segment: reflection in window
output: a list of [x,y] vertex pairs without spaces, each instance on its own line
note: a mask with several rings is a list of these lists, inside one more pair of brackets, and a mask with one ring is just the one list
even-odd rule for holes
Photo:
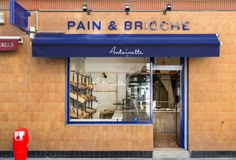
[[70,99],[69,111],[70,122],[92,121],[93,122],[99,121],[112,122],[150,122],[150,67],[149,58],[70,58],[70,81],[69,85],[70,91],[69,95]]

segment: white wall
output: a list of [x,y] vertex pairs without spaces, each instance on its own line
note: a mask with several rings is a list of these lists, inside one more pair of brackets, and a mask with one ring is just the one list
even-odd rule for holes
[[[86,58],[85,61],[85,72],[87,73],[91,73],[94,82],[96,83],[94,91],[94,95],[98,97],[97,98],[99,102],[99,109],[104,110],[102,109],[109,108],[114,109],[118,106],[113,105],[113,103],[120,102],[122,103],[122,99],[126,98],[126,73],[131,73],[140,72],[142,67],[145,63],[145,60],[147,63],[147,59],[141,58]],[[104,78],[103,73],[107,74],[107,78]]]
[[133,73],[136,71],[141,71],[142,66],[144,65],[146,60],[143,58],[130,58],[124,57],[126,58],[86,58],[85,61],[85,71],[88,72],[113,72],[111,73],[117,72],[126,73],[128,72]]
[[85,69],[85,58],[70,58],[70,70],[76,71],[79,72],[84,73]]

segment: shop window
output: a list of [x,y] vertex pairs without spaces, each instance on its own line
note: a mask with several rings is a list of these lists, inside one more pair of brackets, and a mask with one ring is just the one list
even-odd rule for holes
[[67,116],[68,123],[151,123],[150,117],[151,85],[150,63],[149,58],[126,58],[70,58],[68,62],[69,63],[68,76],[68,102]]

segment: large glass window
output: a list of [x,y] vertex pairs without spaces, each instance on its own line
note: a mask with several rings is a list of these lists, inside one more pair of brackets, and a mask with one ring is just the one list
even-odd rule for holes
[[69,91],[68,95],[69,103],[68,107],[69,117],[68,116],[69,123],[83,122],[120,123],[151,123],[150,118],[151,84],[150,63],[149,58],[131,58],[126,57],[122,58],[70,58],[68,83]]

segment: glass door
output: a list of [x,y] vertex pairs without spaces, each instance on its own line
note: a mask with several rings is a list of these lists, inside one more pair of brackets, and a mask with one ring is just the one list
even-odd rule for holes
[[154,148],[179,148],[180,144],[180,137],[181,139],[180,132],[181,128],[180,124],[181,112],[181,94],[180,90],[181,86],[181,75],[182,65],[154,65],[153,70],[153,132]]

